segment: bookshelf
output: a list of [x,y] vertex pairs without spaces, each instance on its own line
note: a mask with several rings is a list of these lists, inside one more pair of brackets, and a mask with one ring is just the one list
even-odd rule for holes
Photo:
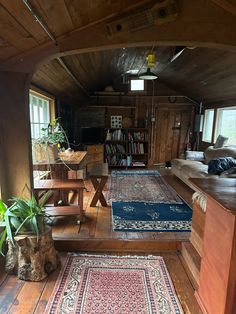
[[147,128],[123,128],[119,129],[105,129],[105,159],[109,166],[110,167],[123,168],[142,167],[146,167],[148,164],[148,142],[149,136]]

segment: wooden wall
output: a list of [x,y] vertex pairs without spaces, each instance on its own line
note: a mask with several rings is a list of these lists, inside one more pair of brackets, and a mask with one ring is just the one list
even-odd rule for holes
[[[85,105],[77,110],[73,116],[73,132],[74,136],[73,140],[76,145],[80,144],[80,127],[99,127],[110,128],[111,115],[122,115],[123,127],[148,127],[149,131],[149,165],[157,163],[163,163],[177,157],[181,157],[185,151],[188,138],[188,131],[193,129],[193,121],[195,109],[194,105],[183,97],[175,98],[173,103],[173,98],[167,97],[133,96],[135,97],[127,97],[127,100],[111,97],[106,97],[103,106],[101,99],[95,101],[91,99],[89,104]],[[121,105],[125,102],[127,106]]]

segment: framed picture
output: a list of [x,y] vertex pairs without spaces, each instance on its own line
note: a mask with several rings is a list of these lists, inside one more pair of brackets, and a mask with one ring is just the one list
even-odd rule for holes
[[111,116],[111,128],[122,128],[122,116]]

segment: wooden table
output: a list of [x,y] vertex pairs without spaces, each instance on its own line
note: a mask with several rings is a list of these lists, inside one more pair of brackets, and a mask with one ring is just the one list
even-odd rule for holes
[[109,175],[108,172],[108,164],[106,163],[102,163],[98,164],[94,164],[90,173],[90,178],[92,183],[95,190],[95,193],[90,205],[91,207],[95,207],[98,201],[100,201],[101,205],[105,207],[107,207],[108,206],[104,196],[103,193],[103,189],[107,181]]
[[[83,191],[85,188],[83,180],[70,180],[52,179],[47,180],[34,180],[34,193],[37,201],[38,200],[40,191],[47,191],[52,190],[54,194],[54,206],[46,207],[46,210],[49,215],[54,216],[75,215],[79,215],[79,221],[83,220]],[[64,206],[58,206],[57,202],[58,200],[58,193],[61,191],[66,191],[68,192],[75,189],[78,193],[78,203],[76,206],[72,205]]]
[[191,178],[190,182],[206,195],[207,199],[203,244],[203,249],[201,263],[199,285],[198,289],[195,294],[203,313],[231,314],[236,313],[236,224],[236,179],[230,178],[211,179],[209,178]]
[[71,170],[79,170],[85,168],[87,163],[87,151],[76,151],[78,152],[68,153],[63,152],[59,154],[60,158],[57,162],[49,163],[46,161],[38,162],[33,164],[33,170],[46,171],[50,171],[50,175],[51,179],[67,179],[68,177],[68,171]]
[[[33,164],[33,170],[36,171],[36,170],[41,171],[47,171],[49,172],[48,177],[51,179],[56,179],[67,180],[68,178],[68,173],[72,170],[76,171],[85,168],[87,164],[87,151],[75,151],[77,152],[67,153],[63,152],[59,154],[60,158],[57,162],[49,163],[45,161],[39,162]],[[67,204],[68,194],[65,190],[61,190],[58,194],[58,200],[62,200],[63,204]]]

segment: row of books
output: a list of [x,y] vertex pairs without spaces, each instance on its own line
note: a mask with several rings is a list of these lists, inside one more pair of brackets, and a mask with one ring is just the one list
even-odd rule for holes
[[128,153],[131,154],[144,154],[145,152],[144,148],[144,144],[142,143],[138,143],[130,142],[128,145]]
[[127,161],[125,157],[121,155],[119,156],[116,155],[112,156],[107,155],[106,158],[106,162],[107,162],[109,166],[125,166],[127,165]]
[[122,141],[126,140],[126,136],[125,132],[120,129],[116,129],[118,130],[107,130],[106,135],[106,139],[107,141],[111,140]]
[[135,140],[144,141],[148,141],[148,133],[146,132],[128,132],[128,140],[130,141]]
[[118,144],[106,144],[105,147],[106,154],[115,154],[119,153],[121,154],[125,154],[126,152],[124,145]]

